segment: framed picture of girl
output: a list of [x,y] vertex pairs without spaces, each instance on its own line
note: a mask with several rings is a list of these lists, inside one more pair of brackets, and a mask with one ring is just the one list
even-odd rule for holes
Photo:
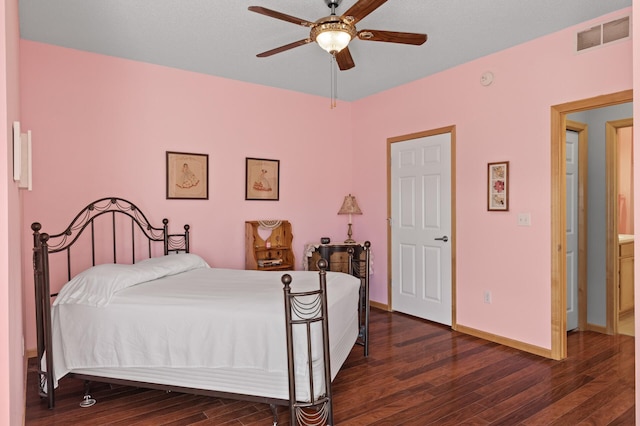
[[208,154],[200,154],[177,152],[166,152],[166,175],[167,179],[166,196],[167,199],[208,199]]
[[246,158],[245,200],[264,200],[279,201],[279,160],[252,158]]

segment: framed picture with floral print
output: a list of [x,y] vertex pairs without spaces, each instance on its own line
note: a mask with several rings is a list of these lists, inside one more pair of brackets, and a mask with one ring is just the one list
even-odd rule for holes
[[509,185],[509,161],[502,162],[488,163],[488,189],[487,191],[488,211],[508,211]]

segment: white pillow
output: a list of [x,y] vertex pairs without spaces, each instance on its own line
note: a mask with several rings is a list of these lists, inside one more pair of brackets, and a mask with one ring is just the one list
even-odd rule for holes
[[181,254],[172,254],[160,257],[146,259],[136,263],[137,266],[141,266],[153,268],[161,276],[171,275],[189,270],[201,268],[209,268],[209,265],[199,256],[194,254],[185,253]]
[[178,254],[148,259],[131,265],[127,264],[103,264],[92,267],[75,276],[72,280],[64,285],[53,305],[66,304],[85,304],[99,307],[108,305],[113,295],[118,291],[137,284],[199,268],[209,268],[208,264],[199,256],[192,254]]

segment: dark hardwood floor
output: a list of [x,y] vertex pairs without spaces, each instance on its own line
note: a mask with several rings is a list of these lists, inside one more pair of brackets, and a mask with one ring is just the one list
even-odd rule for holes
[[[333,385],[335,422],[340,425],[597,425],[633,425],[635,412],[634,381],[634,338],[629,336],[611,336],[590,332],[571,332],[568,339],[568,359],[561,361],[553,361],[452,331],[445,327],[406,316],[373,309],[371,317],[371,355],[364,359],[361,346],[355,346]],[[272,415],[267,405],[119,386],[93,384],[91,393],[98,403],[90,408],[78,407],[83,395],[83,382],[73,379],[61,379],[56,408],[50,411],[36,393],[36,373],[29,371],[25,425],[271,425]],[[280,425],[288,425],[288,409],[279,407]]]

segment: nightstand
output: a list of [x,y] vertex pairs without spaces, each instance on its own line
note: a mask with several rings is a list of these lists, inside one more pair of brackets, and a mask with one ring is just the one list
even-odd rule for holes
[[364,260],[365,255],[364,251],[365,243],[357,243],[353,244],[341,243],[322,244],[318,243],[310,243],[305,246],[306,260],[305,270],[317,271],[317,261],[323,257],[328,263],[328,270],[336,272],[343,272],[348,273],[348,263],[349,257],[348,248],[354,248],[354,258]]
[[305,252],[306,258],[305,269],[313,271],[318,270],[317,261],[323,257],[328,263],[328,271],[348,273],[355,276],[361,280],[360,293],[360,299],[358,308],[359,316],[359,334],[357,343],[364,346],[364,355],[368,357],[369,347],[369,314],[370,310],[369,291],[369,278],[371,270],[371,258],[370,242],[350,244],[344,243],[333,243],[327,244],[313,243],[305,245]]

